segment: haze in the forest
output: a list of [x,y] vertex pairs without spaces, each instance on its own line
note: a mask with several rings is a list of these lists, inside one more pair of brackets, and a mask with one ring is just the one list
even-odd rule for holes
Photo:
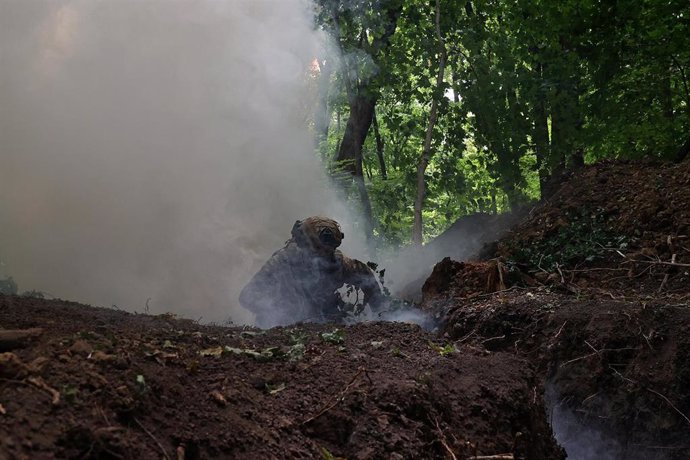
[[[253,316],[238,306],[236,298],[242,286],[266,259],[285,242],[296,219],[322,213],[347,222],[328,189],[305,122],[309,108],[309,63],[323,40],[315,30],[309,5],[301,0],[151,1],[39,1],[5,0],[0,3],[0,261],[0,275],[13,275],[21,290],[36,289],[57,297],[142,312],[148,302],[151,313],[173,312],[205,321],[251,321]],[[345,251],[352,250],[354,233],[346,227]]]

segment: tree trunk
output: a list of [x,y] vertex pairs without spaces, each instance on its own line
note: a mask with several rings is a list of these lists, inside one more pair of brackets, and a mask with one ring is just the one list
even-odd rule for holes
[[367,135],[373,120],[374,107],[376,102],[374,98],[363,94],[363,92],[359,92],[352,99],[350,103],[350,115],[346,124],[345,131],[341,144],[335,159],[338,168],[356,176],[361,169],[361,157],[362,147]]
[[669,65],[662,70],[662,75],[660,79],[660,95],[663,115],[671,124],[674,118],[673,103],[673,96],[671,74],[671,69]]
[[675,162],[681,162],[688,157],[688,155],[690,152],[690,139],[689,137],[686,141],[677,152],[674,159]]
[[533,109],[534,115],[534,130],[533,139],[535,147],[535,152],[537,160],[537,166],[539,174],[540,189],[542,192],[548,178],[548,169],[547,171],[548,160],[550,156],[549,143],[548,120],[547,116],[546,97],[542,88],[543,74],[543,66],[541,63],[537,65],[537,82],[539,86],[535,100]]
[[[559,177],[570,169],[575,169],[584,164],[582,160],[582,152],[576,144],[584,122],[580,109],[580,98],[581,88],[578,82],[578,72],[573,63],[563,63],[567,66],[560,79],[554,97],[550,102],[551,112],[551,146],[552,162],[551,175]],[[564,35],[559,38],[560,49],[564,54],[573,51],[570,42],[570,37]]]
[[582,126],[579,103],[579,95],[576,87],[570,86],[557,91],[555,99],[551,104],[552,121],[551,132],[552,174],[561,174],[569,169],[576,169],[584,164],[582,156],[583,151],[575,144]]
[[319,62],[320,70],[318,89],[318,99],[314,119],[315,131],[317,147],[321,154],[323,161],[327,156],[327,147],[324,143],[327,141],[331,118],[331,108],[328,103],[328,97],[330,85],[330,80],[333,70],[333,66],[327,61],[323,60]]
[[[370,202],[363,175],[362,154],[362,148],[372,123],[377,97],[368,82],[359,81],[354,87],[348,85],[350,115],[335,159],[337,168],[351,175],[359,194],[365,221],[365,234],[371,250],[374,250],[373,239],[374,220]],[[382,0],[379,5],[380,9],[385,12],[387,21],[384,25],[380,35],[374,36],[370,46],[364,30],[360,35],[360,47],[364,48],[375,61],[382,50],[386,48],[397,26],[397,22],[402,10],[402,2],[398,0]],[[338,23],[337,14],[334,12],[334,19],[337,27]],[[338,37],[340,32],[338,27]]]
[[678,62],[678,60],[672,55],[672,61],[680,73],[681,79],[683,85],[684,93],[684,97],[686,104],[686,112],[690,117],[690,83],[688,82],[688,78],[686,74],[685,67]]
[[384,154],[384,143],[380,133],[376,114],[374,111],[373,118],[373,124],[376,143],[376,147],[377,155],[379,163],[380,172],[382,179],[387,180],[387,174],[385,161]]
[[375,251],[374,238],[374,222],[371,203],[363,176],[361,175],[354,176],[354,182],[358,192],[362,206],[362,210],[364,217],[364,230],[366,234],[368,246],[370,251]]
[[[422,153],[417,170],[417,194],[414,206],[414,220],[412,232],[412,242],[416,245],[421,245],[423,241],[423,218],[422,213],[426,191],[425,172],[433,153],[431,148],[433,132],[438,116],[438,100],[435,98],[432,100],[428,124]],[[439,47],[439,60],[438,71],[436,79],[436,86],[439,91],[443,84],[445,65],[447,57],[447,53],[444,40],[440,28],[440,5],[439,0],[436,0],[436,12],[435,19],[436,31]]]
[[353,97],[350,104],[350,116],[347,122],[343,138],[335,160],[338,170],[346,172],[352,176],[360,198],[364,220],[364,229],[369,246],[373,250],[373,238],[374,220],[370,201],[363,176],[362,148],[373,119],[375,100],[362,91]]

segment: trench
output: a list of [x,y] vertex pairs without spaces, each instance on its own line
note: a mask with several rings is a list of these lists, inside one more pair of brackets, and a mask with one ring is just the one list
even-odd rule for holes
[[687,326],[690,322],[690,311],[685,304],[671,305],[660,303],[604,300],[600,298],[580,299],[564,295],[511,293],[500,299],[481,299],[458,301],[447,315],[443,331],[454,339],[473,346],[482,346],[492,353],[510,353],[521,357],[536,370],[537,378],[543,389],[542,406],[556,442],[566,451],[568,459],[589,460],[673,460],[690,458],[690,443],[687,435],[690,429],[690,339]]
[[547,418],[552,429],[554,437],[559,445],[565,450],[568,459],[581,460],[599,459],[604,460],[614,460],[637,457],[624,456],[625,450],[618,439],[612,434],[593,426],[581,418],[573,408],[569,407],[560,394],[554,382],[547,382],[545,386],[544,405],[547,411]]

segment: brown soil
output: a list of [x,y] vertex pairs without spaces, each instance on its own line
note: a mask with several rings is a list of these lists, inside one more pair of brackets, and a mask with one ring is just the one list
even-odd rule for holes
[[[606,290],[616,295],[662,295],[687,292],[690,279],[690,161],[678,164],[664,163],[621,163],[603,162],[583,169],[568,181],[551,197],[533,209],[528,217],[514,228],[510,236],[499,243],[497,254],[506,259],[525,263],[527,272],[548,284],[559,284],[571,291],[593,288]],[[537,251],[530,253],[529,248],[567,251],[559,257],[560,267],[538,262]]]
[[[546,387],[546,401],[557,438],[573,459],[684,459],[690,457],[690,293],[690,162],[680,164],[602,163],[582,169],[547,200],[535,207],[513,231],[496,245],[498,258],[483,262],[456,262],[444,259],[424,285],[424,307],[446,318],[443,330],[453,342],[485,348],[493,352],[511,352],[536,364],[537,374]],[[501,269],[502,289],[496,284],[497,274]]]
[[[43,334],[0,356],[0,457],[5,458],[320,458],[444,458],[452,449],[457,457],[514,453],[516,458],[562,458],[551,436],[540,395],[542,390],[531,363],[510,353],[490,353],[474,346],[446,354],[446,343],[416,326],[396,323],[367,323],[345,328],[342,344],[327,342],[319,334],[333,332],[333,325],[303,325],[259,331],[205,326],[167,316],[138,315],[59,301],[0,296],[0,324],[5,328],[43,328]],[[223,347],[271,352],[274,356],[255,357],[228,351],[217,356]]]
[[690,457],[690,245],[690,164],[604,163],[582,169],[549,199],[533,209],[507,237],[484,250],[484,262],[442,260],[424,286],[424,308],[445,318],[439,332],[430,333],[412,325],[377,322],[346,326],[302,324],[265,331],[204,325],[166,315],[140,315],[55,300],[0,295],[0,458],[350,458],[487,458],[562,459],[565,455],[552,436],[551,426],[572,459],[678,459]]
[[[690,406],[690,308],[687,295],[684,303],[670,304],[666,301],[626,300],[585,296],[579,297],[555,293],[543,288],[526,291],[512,290],[490,297],[476,297],[451,310],[445,331],[455,342],[484,347],[493,352],[511,352],[537,365],[537,373],[547,384],[547,404],[551,411],[551,421],[572,458],[669,459],[689,458]],[[587,439],[595,433],[608,441],[594,445]]]

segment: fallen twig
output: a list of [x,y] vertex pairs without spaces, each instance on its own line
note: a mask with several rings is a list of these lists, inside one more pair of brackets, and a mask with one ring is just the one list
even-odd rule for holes
[[587,355],[582,356],[568,361],[560,365],[560,367],[563,367],[571,363],[576,362],[581,360],[586,359],[593,356],[598,355],[598,352],[594,352]]
[[357,380],[359,376],[366,372],[365,367],[360,367],[356,374],[352,378],[342,391],[338,395],[333,402],[334,397],[332,395],[329,399],[327,403],[318,413],[302,422],[301,425],[306,424],[316,419],[333,408],[342,400],[349,389],[352,385]]
[[628,382],[634,385],[636,385],[638,382],[622,375],[620,372],[610,365],[609,366],[609,367],[617,376],[623,380]]
[[527,290],[528,288],[517,286],[512,286],[512,287],[497,291],[488,293],[474,295],[470,298],[475,298],[490,297],[496,294],[498,294],[512,291],[517,290]]
[[689,418],[674,405],[671,402],[667,397],[660,393],[654,390],[647,388],[647,390],[657,395],[663,399],[680,415],[690,424],[690,418]]
[[155,442],[161,451],[162,454],[166,460],[170,460],[170,458],[167,453],[165,449],[155,436],[140,423],[137,418],[133,418],[134,422]]
[[[649,265],[648,267],[643,270],[639,273],[633,276],[629,275],[618,277],[614,277],[609,279],[609,281],[612,281],[622,279],[634,279],[639,277],[646,273],[648,271],[649,271],[651,275],[651,270],[653,267],[653,265]],[[629,259],[628,259],[629,262],[635,262]],[[626,263],[628,262],[624,262],[622,263]]]
[[599,394],[599,392],[597,392],[589,396],[582,401],[580,405],[583,405],[588,401]]
[[503,339],[506,337],[505,334],[504,335],[492,337],[486,339],[481,342],[483,344],[490,341]]
[[96,406],[96,412],[102,417],[105,422],[107,426],[112,426],[112,425],[104,410],[101,406]]
[[56,390],[45,383],[41,377],[31,377],[26,379],[29,383],[49,393],[52,397],[52,404],[57,406],[60,402],[60,393]]
[[484,455],[471,457],[472,460],[514,460],[514,456],[511,452],[506,454]]
[[450,456],[453,460],[457,460],[457,458],[455,454],[448,444],[445,435],[441,429],[437,418],[435,417],[434,416],[434,421],[437,431],[439,435],[439,440]]
[[[680,415],[690,424],[690,418],[678,409],[667,397],[660,393],[656,391],[649,388],[644,388],[648,391],[657,395],[663,399],[672,409]],[[618,371],[614,367],[609,366],[610,369],[618,376],[622,379],[630,383],[636,385],[640,384],[636,381],[631,379],[624,376]]]
[[[664,277],[661,284],[658,289],[658,292],[661,292],[667,283],[669,278],[669,273],[665,273]],[[671,263],[675,263],[677,255],[676,253],[672,254]]]
[[564,276],[559,264],[557,263],[556,262],[555,266],[561,278],[561,283],[565,285],[566,284]]
[[640,331],[641,335],[643,336],[647,343],[650,349],[650,350],[654,351],[654,348],[653,348],[649,339],[653,336],[654,331],[652,329],[649,334],[649,335],[650,336],[646,335]]
[[634,260],[630,259],[634,262],[647,263],[647,264],[656,265],[665,265],[669,266],[686,267],[690,267],[690,264],[681,263],[673,262],[668,262],[657,260],[650,261],[640,260]]
[[595,352],[576,358],[570,360],[560,365],[559,367],[563,367],[574,362],[586,359],[590,357],[598,355],[603,352],[625,351],[626,350],[639,350],[639,347],[634,348],[630,347],[614,349],[605,349],[597,350],[588,343],[586,342]]
[[616,297],[610,292],[602,289],[600,292],[607,295],[613,300],[621,300],[621,299],[625,300],[625,296]]
[[599,268],[577,269],[564,269],[563,271],[566,273],[583,273],[597,271],[628,271],[628,269],[624,268],[609,268],[599,267]]
[[506,286],[504,282],[503,273],[503,267],[502,263],[498,260],[495,262],[497,263],[497,267],[499,278],[499,286],[500,290],[505,290]]
[[464,342],[472,336],[476,334],[476,329],[475,329],[471,331],[471,332],[455,342],[456,344]]

